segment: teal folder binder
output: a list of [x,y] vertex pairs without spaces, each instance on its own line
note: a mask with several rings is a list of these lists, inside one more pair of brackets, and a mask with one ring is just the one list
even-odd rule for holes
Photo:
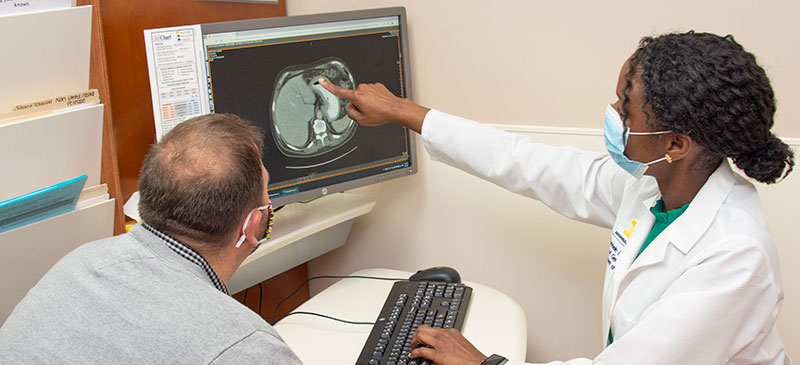
[[73,179],[14,198],[0,202],[0,233],[74,210],[78,199],[87,179],[87,175],[82,175]]

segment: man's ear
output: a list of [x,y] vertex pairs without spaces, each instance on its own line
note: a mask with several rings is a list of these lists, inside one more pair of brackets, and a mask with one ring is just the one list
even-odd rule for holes
[[260,223],[262,219],[263,214],[261,210],[255,209],[250,216],[250,220],[245,228],[246,238],[245,242],[253,246],[258,246],[258,239],[256,239],[256,235],[258,232]]
[[693,139],[689,136],[685,134],[679,133],[675,133],[669,140],[669,144],[667,147],[667,152],[670,156],[672,161],[677,161],[682,159],[686,157],[692,149],[692,148],[695,143]]

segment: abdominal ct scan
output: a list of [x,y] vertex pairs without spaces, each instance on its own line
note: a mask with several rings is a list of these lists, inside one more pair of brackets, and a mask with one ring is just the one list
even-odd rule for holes
[[[318,84],[317,80],[322,77],[343,88],[353,89],[355,84],[353,76],[346,64],[338,58],[325,58],[312,63],[290,66],[283,69],[277,77],[271,103],[271,127],[276,146],[286,157],[305,158],[319,156],[336,150],[350,140],[355,134],[358,125],[347,115],[347,102],[335,96]],[[336,160],[353,151],[343,151],[331,157],[330,161]]]

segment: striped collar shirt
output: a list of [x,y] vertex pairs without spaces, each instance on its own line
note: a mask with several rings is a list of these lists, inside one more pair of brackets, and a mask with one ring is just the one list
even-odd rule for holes
[[180,256],[202,268],[216,288],[227,295],[231,295],[230,294],[224,282],[219,277],[213,269],[203,257],[198,252],[166,234],[152,227],[145,223],[141,223],[143,227],[161,239],[166,245],[169,248]]

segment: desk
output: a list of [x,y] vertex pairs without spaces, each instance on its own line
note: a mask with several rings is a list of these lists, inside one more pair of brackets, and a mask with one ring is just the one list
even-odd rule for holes
[[[526,319],[521,307],[509,297],[492,288],[465,280],[465,283],[473,289],[470,306],[461,332],[484,354],[498,353],[514,361],[524,361],[526,353]],[[274,327],[305,364],[355,364],[372,327],[368,325],[352,325],[319,317],[299,314],[288,316]],[[295,310],[306,311],[329,315],[337,318],[361,322],[374,322],[392,286],[392,281],[361,279],[352,278],[340,280],[316,295]],[[404,278],[408,277],[413,273],[386,269],[364,269],[351,274],[370,276]]]

